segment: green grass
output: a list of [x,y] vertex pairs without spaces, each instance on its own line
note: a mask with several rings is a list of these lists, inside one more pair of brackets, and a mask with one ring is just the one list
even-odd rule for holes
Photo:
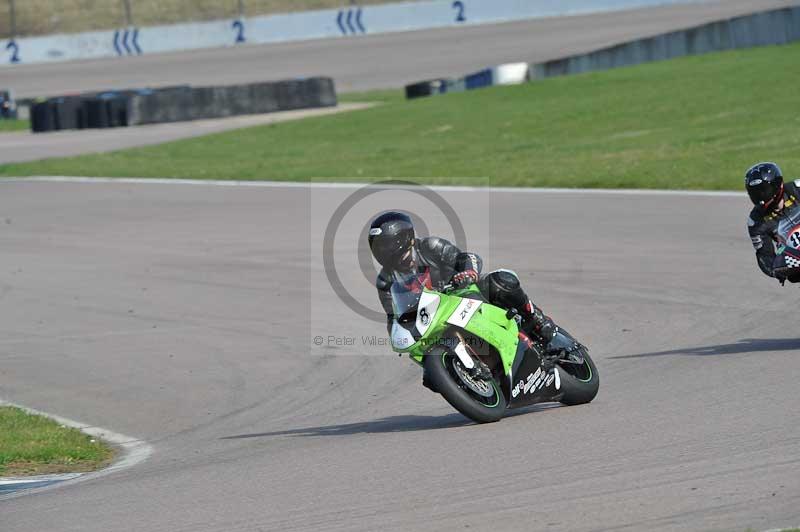
[[172,177],[190,178],[349,181],[369,181],[379,178],[404,177],[437,183],[469,182],[468,177],[481,177],[498,186],[541,186],[694,189],[741,189],[743,170],[757,160],[777,160],[790,176],[800,172],[800,115],[796,113],[800,80],[800,44],[700,56],[511,87],[501,87],[406,102],[398,90],[369,95],[350,95],[344,99],[369,98],[386,101],[378,107],[346,114],[264,126],[112,153],[0,166],[0,176],[49,175]]
[[7,132],[25,131],[30,129],[30,122],[27,120],[12,120],[0,119],[0,133]]
[[94,440],[89,436],[73,428],[67,428],[45,417],[29,414],[19,409],[11,407],[0,407],[0,475],[19,476],[96,470],[108,464],[113,457],[113,450],[101,441]]

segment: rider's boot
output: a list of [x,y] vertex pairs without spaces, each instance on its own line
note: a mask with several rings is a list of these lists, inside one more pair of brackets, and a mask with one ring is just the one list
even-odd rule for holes
[[529,300],[520,313],[522,319],[521,330],[532,339],[540,341],[545,346],[545,352],[549,351],[549,346],[551,342],[558,330],[554,322],[542,312],[542,310],[536,306]]

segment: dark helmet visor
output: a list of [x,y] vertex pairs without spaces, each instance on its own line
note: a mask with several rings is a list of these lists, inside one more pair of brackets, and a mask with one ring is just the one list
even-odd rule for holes
[[765,180],[753,185],[748,184],[747,189],[748,194],[751,200],[754,204],[767,206],[772,203],[781,192],[782,179],[774,179],[770,181]]

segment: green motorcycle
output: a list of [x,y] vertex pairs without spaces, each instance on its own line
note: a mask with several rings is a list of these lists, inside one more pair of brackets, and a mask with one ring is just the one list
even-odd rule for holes
[[599,389],[598,371],[585,348],[560,327],[546,352],[540,343],[532,340],[519,329],[519,319],[514,313],[490,304],[483,299],[476,285],[458,289],[449,284],[440,291],[431,290],[428,274],[396,275],[391,289],[394,319],[391,330],[391,345],[396,352],[409,354],[412,359],[423,367],[423,384],[446,399],[457,411],[479,423],[500,421],[507,409],[545,402],[560,402],[567,405],[583,404],[593,400]]

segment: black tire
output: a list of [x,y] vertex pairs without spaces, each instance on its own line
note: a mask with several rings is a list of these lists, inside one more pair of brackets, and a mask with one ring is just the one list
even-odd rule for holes
[[424,358],[425,379],[430,383],[437,393],[441,394],[450,405],[467,417],[478,423],[489,423],[499,421],[506,411],[507,401],[499,385],[494,380],[490,383],[494,391],[491,397],[483,398],[471,390],[459,380],[455,365],[460,363],[457,356],[450,350],[437,346],[432,349]]
[[560,402],[570,406],[589,403],[596,397],[599,389],[599,375],[596,366],[585,350],[583,352],[584,360],[584,364],[580,366],[569,364],[558,365],[559,374],[563,395]]

